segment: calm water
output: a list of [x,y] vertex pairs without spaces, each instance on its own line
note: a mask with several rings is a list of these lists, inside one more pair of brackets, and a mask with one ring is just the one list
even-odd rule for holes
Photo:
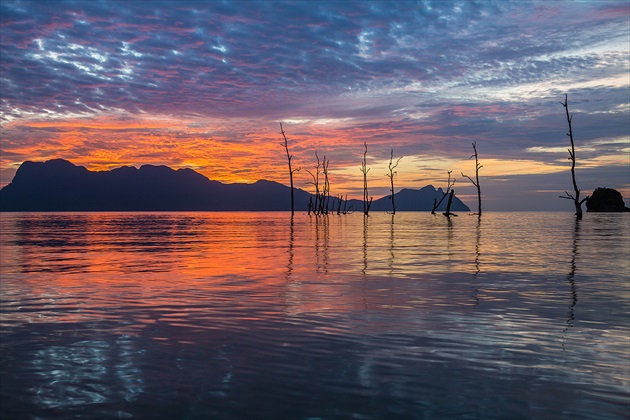
[[587,214],[577,226],[571,213],[486,213],[482,219],[464,214],[450,220],[425,213],[407,213],[313,217],[283,213],[6,213],[0,214],[1,308],[0,417],[5,418],[197,418],[222,419],[569,418],[615,419],[630,418],[630,214]]

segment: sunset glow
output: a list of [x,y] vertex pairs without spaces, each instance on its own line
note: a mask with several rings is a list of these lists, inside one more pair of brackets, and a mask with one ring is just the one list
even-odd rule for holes
[[395,188],[444,187],[448,170],[458,179],[458,194],[465,199],[476,191],[462,175],[474,173],[471,142],[477,142],[488,210],[520,210],[509,197],[528,197],[529,210],[572,210],[568,200],[553,200],[539,191],[562,191],[571,188],[564,109],[559,103],[567,93],[574,118],[580,188],[587,194],[599,185],[614,188],[630,199],[629,57],[630,34],[628,2],[612,0],[575,2],[498,2],[491,1],[383,2],[83,2],[3,1],[0,7],[1,30],[0,187],[9,184],[21,162],[63,158],[94,171],[147,164],[194,169],[214,181],[251,183],[262,178],[289,184],[279,122],[283,122],[295,166],[304,169],[296,174],[296,187],[310,190],[308,170],[314,170],[315,153],[330,160],[332,193],[360,197],[363,144],[367,142],[371,192],[377,197],[388,193],[387,165],[391,151],[401,159]]

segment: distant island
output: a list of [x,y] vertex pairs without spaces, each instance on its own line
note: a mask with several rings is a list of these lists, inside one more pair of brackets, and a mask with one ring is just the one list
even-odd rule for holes
[[[91,171],[61,158],[42,162],[25,161],[18,169],[11,183],[0,190],[0,211],[285,211],[290,210],[290,188],[277,182],[261,180],[251,184],[238,183],[228,184],[211,180],[191,169],[174,170],[166,166],[143,165],[139,169],[134,167],[122,167],[107,171]],[[444,191],[430,185],[419,189],[403,189],[395,194],[397,211],[432,211],[434,198],[441,199]],[[307,211],[311,193],[295,188],[295,210]],[[371,210],[376,211],[391,211],[391,201],[388,195],[372,202]],[[469,207],[454,196],[451,211],[469,211]],[[360,212],[363,203],[359,200],[348,200],[345,208]],[[445,200],[437,210],[443,211],[446,204]]]

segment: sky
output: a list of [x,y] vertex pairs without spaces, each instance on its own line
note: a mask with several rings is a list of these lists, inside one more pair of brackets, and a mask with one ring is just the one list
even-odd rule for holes
[[448,171],[456,178],[455,193],[476,211],[476,189],[464,175],[475,176],[472,142],[476,142],[481,168],[479,173],[484,210],[573,210],[573,202],[557,197],[573,189],[570,172],[568,126],[563,102],[567,94],[577,153],[576,180],[584,196],[597,187],[618,188],[628,203],[630,196],[630,4],[627,0],[564,1],[110,1],[0,1],[0,187],[9,183],[22,162],[63,158],[94,171],[147,164],[193,169],[214,180],[225,182],[254,182],[261,178],[290,184],[280,125],[282,121],[291,151],[295,186],[311,191],[309,171],[316,171],[316,155],[329,161],[331,194],[362,198],[363,178],[360,167],[367,144],[368,185],[375,199],[389,193],[388,162],[402,157],[396,171],[395,188],[446,187]]

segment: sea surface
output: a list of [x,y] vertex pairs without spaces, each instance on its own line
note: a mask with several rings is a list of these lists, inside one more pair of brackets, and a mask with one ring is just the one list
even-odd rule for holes
[[468,214],[451,217],[412,212],[311,216],[301,213],[190,213],[0,213],[0,419],[96,418],[191,419],[628,419],[630,410],[630,214],[586,214],[579,223],[571,213],[484,213],[481,218]]

